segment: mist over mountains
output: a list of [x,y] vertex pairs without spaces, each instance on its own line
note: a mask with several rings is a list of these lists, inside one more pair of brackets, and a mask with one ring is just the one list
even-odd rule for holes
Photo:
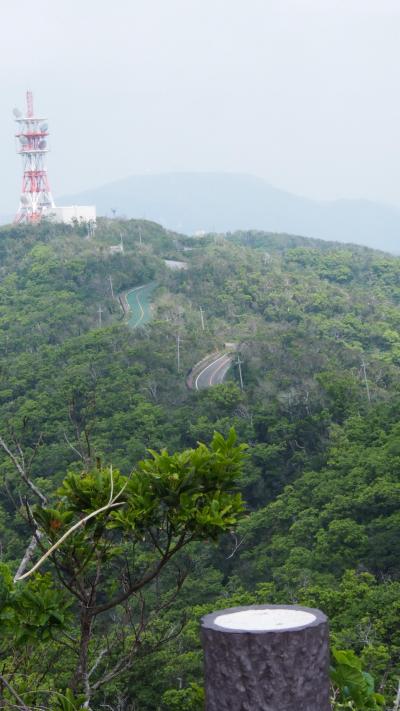
[[400,210],[392,206],[365,200],[353,200],[317,201],[298,196],[273,187],[264,180],[250,175],[221,173],[168,173],[148,175],[136,175],[96,188],[60,198],[59,204],[96,204],[98,215],[144,218],[156,221],[168,228],[190,234],[199,230],[223,232],[241,229],[256,229],[290,233],[319,238],[359,244],[394,252],[400,252]]

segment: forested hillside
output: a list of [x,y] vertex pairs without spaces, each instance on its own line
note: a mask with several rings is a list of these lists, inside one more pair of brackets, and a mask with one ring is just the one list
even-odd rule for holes
[[[37,227],[5,227],[0,230],[0,466],[1,622],[0,708],[17,701],[20,706],[72,710],[90,696],[92,707],[142,711],[201,710],[202,660],[198,634],[199,618],[208,611],[237,604],[297,602],[321,608],[330,617],[332,642],[339,649],[353,650],[385,699],[385,704],[367,688],[365,699],[336,697],[336,708],[393,708],[400,669],[400,571],[398,555],[400,515],[400,387],[400,258],[360,247],[258,232],[242,232],[189,239],[149,222],[104,220],[90,239],[84,229],[43,224]],[[224,384],[198,392],[186,388],[186,374],[197,361],[228,343],[236,343],[245,387],[241,390],[235,363]],[[35,530],[40,531],[33,556],[34,562],[74,523],[110,503],[115,506],[70,537],[27,582],[11,582]],[[118,298],[130,288],[155,281],[151,323],[130,329]],[[82,618],[76,613],[89,588],[93,610],[85,651],[86,674],[82,670]],[[169,270],[163,259],[185,260],[188,269]],[[109,253],[123,236],[124,253]],[[170,562],[171,541],[182,541]],[[147,451],[169,450],[159,457]],[[122,498],[130,509],[118,510]]]

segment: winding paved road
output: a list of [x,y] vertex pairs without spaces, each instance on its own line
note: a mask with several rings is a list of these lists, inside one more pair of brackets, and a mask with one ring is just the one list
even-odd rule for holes
[[[157,284],[153,282],[148,284],[142,285],[129,290],[119,297],[126,314],[130,327],[134,328],[145,325],[151,318],[151,295]],[[232,356],[226,353],[219,353],[214,356],[212,361],[208,363],[204,366],[202,365],[200,370],[189,386],[195,390],[199,390],[207,388],[223,383],[227,373],[232,363]],[[195,371],[200,366],[195,367]]]
[[128,320],[129,325],[133,328],[144,325],[151,320],[150,300],[152,292],[157,285],[153,282],[129,290],[125,295],[125,300],[129,307]]
[[226,353],[221,355],[220,355],[202,369],[194,380],[194,389],[198,390],[210,387],[222,383],[231,365],[232,357]]

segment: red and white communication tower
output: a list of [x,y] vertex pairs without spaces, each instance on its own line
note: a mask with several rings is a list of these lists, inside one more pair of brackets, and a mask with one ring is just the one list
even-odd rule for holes
[[23,163],[23,174],[22,189],[18,211],[15,220],[18,223],[22,222],[33,223],[39,222],[49,209],[55,207],[49,184],[45,162],[45,155],[48,151],[47,144],[48,128],[47,119],[39,118],[34,116],[32,91],[28,91],[26,96],[27,102],[26,117],[17,108],[13,111],[15,119],[18,125],[18,131],[16,135],[19,143],[18,152],[22,157]]

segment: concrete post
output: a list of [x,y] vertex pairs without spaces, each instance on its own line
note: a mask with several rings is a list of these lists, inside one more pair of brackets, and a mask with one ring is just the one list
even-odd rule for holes
[[264,605],[258,606],[232,608],[216,612],[203,617],[201,625],[201,635],[205,658],[206,711],[331,711],[329,696],[329,667],[328,622],[326,617],[320,610],[296,606]]

